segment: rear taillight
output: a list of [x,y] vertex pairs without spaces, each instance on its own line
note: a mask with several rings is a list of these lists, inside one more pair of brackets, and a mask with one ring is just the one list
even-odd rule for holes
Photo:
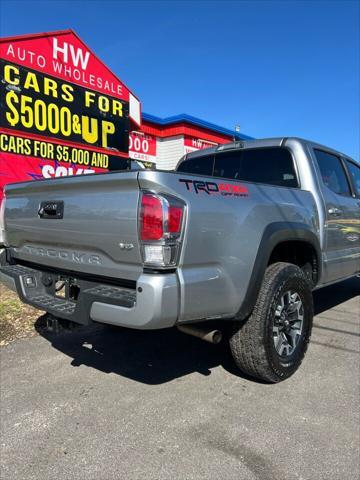
[[160,240],[163,236],[163,223],[164,225],[163,216],[163,211],[162,202],[159,198],[154,195],[148,194],[143,194],[142,198],[141,209],[141,224],[140,237],[142,241],[151,240]]
[[181,229],[182,218],[183,212],[183,207],[177,206],[170,206],[169,209],[168,230],[170,234],[179,234]]
[[142,247],[144,265],[156,267],[171,267],[176,266],[179,254],[181,241],[181,236],[184,220],[185,204],[180,200],[169,195],[155,194],[148,192],[143,192],[141,196],[141,200],[139,224],[139,234]]

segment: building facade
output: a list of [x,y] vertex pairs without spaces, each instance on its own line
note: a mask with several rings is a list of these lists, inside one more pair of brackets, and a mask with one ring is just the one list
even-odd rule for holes
[[162,119],[153,115],[142,113],[142,127],[130,133],[129,154],[130,158],[141,161],[150,166],[151,164],[162,170],[173,170],[182,156],[190,152],[215,146],[216,145],[227,143],[235,140],[250,139],[251,137],[186,114],[182,114]]

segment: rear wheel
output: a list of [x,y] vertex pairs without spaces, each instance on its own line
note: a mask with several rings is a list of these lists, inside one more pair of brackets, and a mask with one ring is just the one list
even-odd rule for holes
[[254,310],[249,318],[244,322],[236,324],[234,332],[230,339],[230,346],[235,363],[244,372],[259,379],[275,383],[290,377],[299,367],[306,352],[311,333],[313,316],[313,304],[311,287],[303,271],[298,267],[292,264],[279,262],[269,266],[266,271]]

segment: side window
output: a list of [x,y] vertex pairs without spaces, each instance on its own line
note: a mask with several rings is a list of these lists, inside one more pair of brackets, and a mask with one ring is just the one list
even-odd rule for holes
[[328,153],[324,151],[315,149],[314,151],[319,167],[321,174],[322,179],[324,184],[331,190],[335,193],[341,195],[350,196],[350,190],[349,186],[343,166],[342,166],[340,158],[332,154]]
[[211,176],[213,168],[213,155],[209,156],[201,156],[193,158],[186,159],[180,163],[177,169],[177,172],[181,172],[186,173],[200,175]]
[[360,197],[360,167],[356,165],[352,162],[346,160],[346,164],[351,177],[352,178],[352,182],[357,196]]
[[291,188],[298,187],[298,183],[292,157],[290,151],[284,148],[275,147],[249,150],[244,150],[243,154],[241,175],[243,180],[254,182],[287,187]]
[[289,151],[283,148],[274,147],[270,148],[262,148],[236,151],[217,154],[215,158],[214,176],[265,184],[277,186],[294,187],[298,187],[298,185],[292,157]]
[[214,177],[220,177],[230,179],[240,180],[240,172],[242,151],[235,151],[233,152],[220,153],[215,156],[214,173]]

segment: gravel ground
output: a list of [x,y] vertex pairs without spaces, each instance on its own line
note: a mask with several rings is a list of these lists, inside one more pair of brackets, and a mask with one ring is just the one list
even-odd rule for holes
[[277,385],[267,385],[255,382],[236,373],[226,346],[213,346],[175,331],[141,332],[122,329],[117,331],[97,327],[51,336],[44,332],[35,338],[17,341],[0,349],[1,367],[1,479],[12,480],[166,480],[170,479],[277,480],[352,480],[359,477],[360,413],[359,372],[360,279],[356,279],[315,292],[316,317],[311,344],[301,369],[290,379]]

